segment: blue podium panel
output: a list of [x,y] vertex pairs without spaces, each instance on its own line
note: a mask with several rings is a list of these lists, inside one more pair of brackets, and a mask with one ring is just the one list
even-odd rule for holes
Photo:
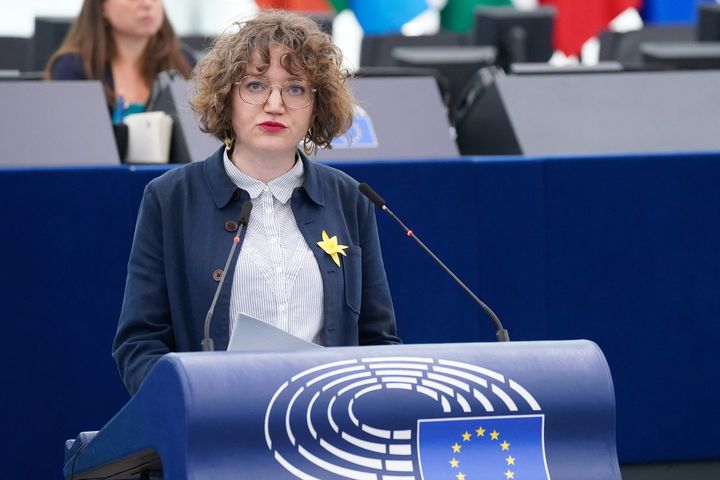
[[587,478],[620,479],[615,444],[615,420],[613,387],[605,358],[595,344],[587,341],[491,343],[336,348],[292,353],[190,353],[165,355],[130,402],[95,436],[66,460],[65,478],[91,479],[138,471],[140,465],[161,462],[165,479],[206,479],[261,478],[397,480],[455,478],[525,478],[540,479]]
[[118,379],[109,349],[117,326],[136,209],[127,208],[128,170],[123,166],[88,169],[64,168],[13,169],[0,171],[0,268],[0,314],[6,340],[0,352],[0,378],[2,382],[0,435],[9,445],[0,455],[6,478],[59,479],[62,460],[61,441],[77,432],[78,424],[98,429],[127,401],[128,396]]

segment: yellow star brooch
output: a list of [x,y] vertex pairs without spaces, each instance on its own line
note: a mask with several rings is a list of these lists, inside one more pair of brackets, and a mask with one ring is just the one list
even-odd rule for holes
[[338,254],[339,253],[346,257],[344,249],[348,248],[347,246],[338,244],[337,236],[329,237],[327,233],[323,229],[322,234],[322,241],[317,242],[317,245],[321,247],[332,259],[336,264],[338,266],[340,266],[340,260]]

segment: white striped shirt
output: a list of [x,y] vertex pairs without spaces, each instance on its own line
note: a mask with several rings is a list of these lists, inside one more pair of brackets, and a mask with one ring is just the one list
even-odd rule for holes
[[240,313],[252,316],[302,339],[323,345],[323,290],[321,274],[313,253],[299,230],[289,201],[294,189],[302,184],[304,176],[303,162],[298,159],[292,169],[266,184],[243,173],[230,161],[226,151],[224,157],[225,171],[236,185],[249,193],[253,207],[246,233],[237,261],[233,278],[230,307],[230,329]]

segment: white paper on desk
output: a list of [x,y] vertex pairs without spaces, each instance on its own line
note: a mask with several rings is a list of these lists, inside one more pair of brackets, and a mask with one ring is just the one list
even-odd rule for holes
[[126,158],[127,163],[168,163],[170,150],[173,120],[167,113],[159,111],[146,112],[129,115],[123,121],[128,127],[128,147]]
[[295,351],[322,348],[321,346],[314,343],[303,340],[258,319],[241,313],[233,325],[232,331],[227,350],[232,351],[258,352],[263,351]]

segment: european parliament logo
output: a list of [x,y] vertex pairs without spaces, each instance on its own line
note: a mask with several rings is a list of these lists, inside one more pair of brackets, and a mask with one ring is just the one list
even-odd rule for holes
[[550,479],[544,453],[544,417],[540,405],[530,392],[513,379],[485,367],[441,358],[388,356],[345,360],[323,364],[300,371],[278,388],[269,402],[264,419],[265,441],[275,460],[294,477],[306,480],[352,479],[357,480],[464,480],[490,479],[503,480]]
[[444,420],[420,420],[418,427],[418,439],[419,461],[423,479],[430,480],[441,479],[472,480],[478,479],[521,480],[549,480],[543,445],[543,415],[519,415],[517,416],[502,416],[448,419]]
[[331,143],[332,148],[340,149],[355,148],[374,148],[378,147],[378,138],[373,126],[372,120],[369,114],[362,108],[356,105],[354,108],[354,113],[353,122],[348,132],[333,139]]

